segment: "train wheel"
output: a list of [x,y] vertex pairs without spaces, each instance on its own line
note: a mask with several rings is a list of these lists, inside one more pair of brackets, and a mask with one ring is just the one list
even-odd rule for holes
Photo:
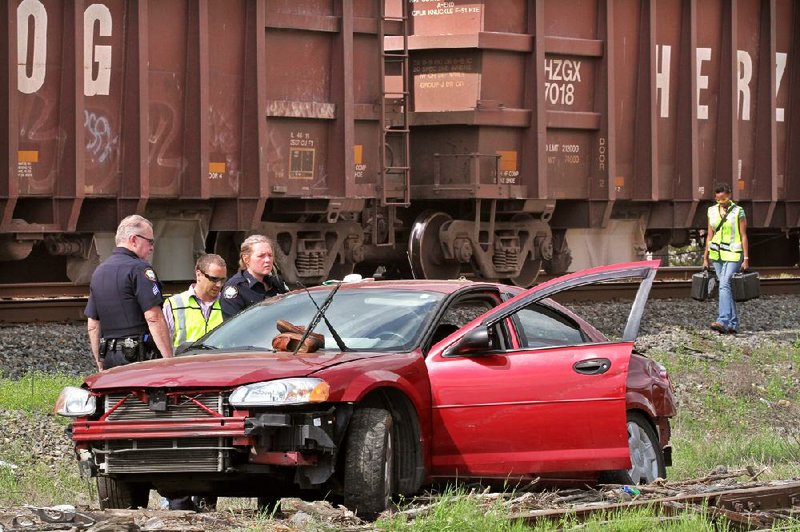
[[537,278],[542,266],[542,259],[537,259],[533,260],[527,259],[523,265],[518,276],[509,279],[510,283],[517,287],[527,288],[532,286]]
[[[543,259],[529,259],[526,256],[519,274],[515,277],[509,278],[507,281],[516,286],[527,288],[533,285],[542,267]],[[519,222],[529,222],[533,217],[528,214],[517,214],[512,217],[512,221]],[[537,249],[537,253],[541,252]]]
[[460,265],[457,261],[445,259],[439,234],[441,228],[453,219],[448,215],[442,212],[426,211],[418,216],[413,225],[409,240],[409,250],[414,274],[417,278],[434,279],[449,279],[456,278],[460,271]]

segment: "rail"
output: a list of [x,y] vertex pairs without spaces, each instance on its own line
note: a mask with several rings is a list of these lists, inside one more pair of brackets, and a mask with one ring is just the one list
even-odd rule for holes
[[727,487],[699,485],[701,492],[686,493],[687,486],[679,482],[674,484],[680,489],[670,489],[669,483],[663,486],[636,486],[636,491],[641,492],[634,501],[618,503],[601,502],[575,505],[565,509],[549,509],[520,512],[511,516],[511,521],[521,521],[531,526],[544,520],[556,520],[571,516],[581,521],[595,514],[612,514],[643,507],[652,508],[671,515],[693,511],[715,518],[722,517],[734,524],[736,530],[767,529],[771,527],[784,525],[797,526],[800,509],[800,481],[774,481],[758,485],[751,485]]
[[[83,313],[88,296],[88,286],[65,283],[40,283],[30,284],[0,285],[0,324],[44,322],[72,322],[85,320]],[[652,287],[650,299],[685,299],[690,297],[691,277],[699,268],[661,268]],[[616,282],[573,289],[557,298],[561,302],[596,302],[634,298],[639,283]],[[796,268],[760,268],[762,295],[800,295],[800,271]],[[164,283],[165,296],[184,290],[190,281]],[[546,280],[552,276],[541,275],[539,281]]]

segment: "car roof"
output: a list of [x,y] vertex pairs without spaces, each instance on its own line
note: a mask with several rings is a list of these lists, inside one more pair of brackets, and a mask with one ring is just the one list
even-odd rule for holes
[[[340,291],[368,289],[386,289],[431,291],[446,294],[451,294],[464,288],[478,288],[483,287],[501,290],[514,288],[502,284],[479,281],[474,281],[463,278],[448,280],[378,280],[366,279],[362,281],[341,283]],[[326,291],[335,287],[335,283],[309,287],[308,291]],[[302,289],[297,289],[292,292],[304,291]]]

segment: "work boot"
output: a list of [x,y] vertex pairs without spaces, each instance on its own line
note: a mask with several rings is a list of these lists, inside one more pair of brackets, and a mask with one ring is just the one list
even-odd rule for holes
[[711,329],[719,333],[723,334],[727,334],[728,332],[728,328],[724,325],[720,323],[715,321],[710,326]]

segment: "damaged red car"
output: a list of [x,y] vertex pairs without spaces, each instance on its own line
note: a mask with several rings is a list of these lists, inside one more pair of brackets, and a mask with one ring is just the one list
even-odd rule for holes
[[[635,352],[634,343],[658,262],[650,261],[600,267],[560,277],[527,290],[499,284],[461,280],[425,281],[364,281],[319,286],[278,296],[244,311],[205,336],[175,358],[136,363],[91,375],[81,388],[65,388],[56,406],[58,413],[75,418],[69,428],[82,473],[96,478],[102,508],[146,507],[150,488],[168,497],[202,495],[257,497],[261,506],[273,505],[282,497],[337,497],[361,515],[373,515],[385,509],[393,496],[413,494],[427,484],[446,479],[521,480],[537,477],[554,481],[592,482],[606,478],[633,483],[665,477],[671,456],[669,419],[676,414],[672,388],[665,367]],[[621,338],[610,339],[557,300],[566,291],[589,284],[627,279],[641,281]],[[296,335],[279,346],[293,351],[274,350],[273,342],[279,334]],[[299,326],[288,333],[277,330],[278,322]],[[311,342],[303,327],[321,335]]]

